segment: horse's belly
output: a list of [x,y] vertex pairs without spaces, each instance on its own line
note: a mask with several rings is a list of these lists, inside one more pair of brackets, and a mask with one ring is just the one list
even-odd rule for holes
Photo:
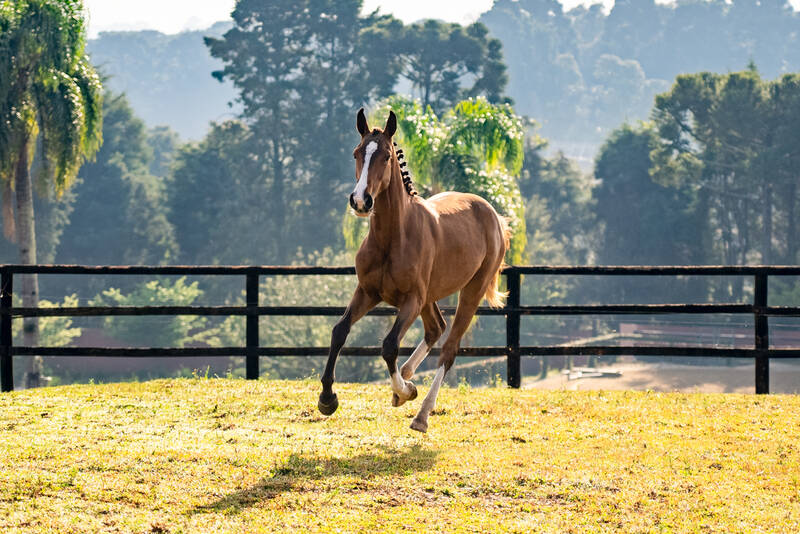
[[449,215],[445,215],[440,218],[441,234],[436,250],[436,254],[430,277],[429,290],[436,300],[443,298],[463,288],[474,276],[486,259],[487,249],[487,237],[484,224],[472,217],[462,217],[456,218]]

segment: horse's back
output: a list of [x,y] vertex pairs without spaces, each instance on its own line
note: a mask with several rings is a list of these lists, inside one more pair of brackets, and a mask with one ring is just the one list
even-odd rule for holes
[[[443,192],[429,198],[426,202],[436,215],[439,224],[446,233],[454,232],[463,235],[470,229],[473,229],[491,240],[499,236],[502,243],[503,239],[503,222],[492,206],[484,199],[471,193],[449,192]],[[472,238],[472,245],[477,243],[479,235],[467,236]]]

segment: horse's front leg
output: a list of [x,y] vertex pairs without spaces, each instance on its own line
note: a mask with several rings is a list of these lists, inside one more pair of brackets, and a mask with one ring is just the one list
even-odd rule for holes
[[387,366],[390,375],[393,393],[392,405],[396,407],[409,400],[413,400],[417,395],[417,390],[413,383],[403,379],[397,368],[397,360],[400,342],[405,334],[420,312],[421,308],[421,299],[411,296],[399,306],[396,321],[384,340],[382,350],[382,354]]
[[352,325],[362,317],[380,301],[379,297],[368,294],[360,285],[356,290],[344,314],[332,329],[331,343],[327,363],[321,380],[322,384],[322,391],[319,397],[318,408],[323,415],[332,415],[338,407],[338,399],[332,388],[336,361],[340,351],[346,340]]

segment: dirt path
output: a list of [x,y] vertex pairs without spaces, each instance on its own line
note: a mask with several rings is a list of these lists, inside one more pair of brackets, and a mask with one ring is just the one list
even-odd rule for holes
[[[747,365],[730,367],[720,366],[681,365],[665,363],[655,363],[651,364],[628,360],[624,360],[615,365],[598,369],[616,370],[623,374],[618,377],[584,378],[569,381],[567,376],[554,374],[543,380],[532,378],[523,380],[522,388],[557,390],[650,390],[654,391],[754,393],[754,365]],[[776,362],[770,362],[770,393],[800,393],[800,365]]]

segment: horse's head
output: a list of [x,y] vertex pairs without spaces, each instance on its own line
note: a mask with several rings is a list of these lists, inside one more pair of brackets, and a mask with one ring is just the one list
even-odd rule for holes
[[384,130],[376,129],[369,129],[363,108],[358,111],[357,118],[357,129],[361,136],[361,141],[354,151],[355,164],[356,188],[350,196],[350,204],[358,216],[368,216],[373,208],[374,200],[390,183],[392,170],[391,165],[393,150],[392,138],[397,128],[396,115],[390,110]]

